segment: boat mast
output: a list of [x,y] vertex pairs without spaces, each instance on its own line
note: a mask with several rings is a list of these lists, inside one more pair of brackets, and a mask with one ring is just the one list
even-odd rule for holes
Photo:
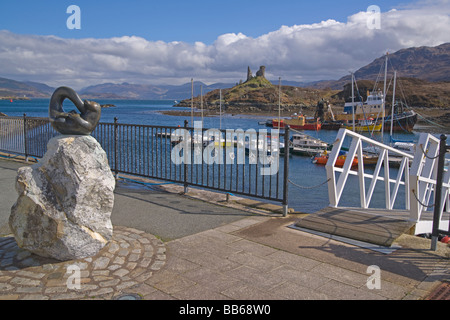
[[386,93],[387,79],[387,75],[388,57],[388,53],[386,54],[385,67],[384,86],[383,96],[382,109],[382,133],[381,131],[382,138],[383,138],[384,133],[385,112],[386,100]]
[[396,90],[396,79],[397,73],[398,72],[394,71],[394,79],[393,96],[392,106],[391,115],[391,119],[390,136],[392,142],[393,129],[394,115],[395,98]]
[[220,89],[220,98],[219,102],[220,108],[220,131],[222,128],[222,89]]
[[201,84],[201,114],[202,128],[203,126],[204,119],[203,108],[203,87]]
[[281,77],[279,77],[279,91],[278,112],[278,129],[280,128],[281,112]]
[[354,74],[353,72],[351,73],[352,79],[352,116],[353,128],[353,132],[356,132],[355,121],[355,103],[354,86]]
[[193,128],[193,117],[194,119],[193,110],[194,91],[193,78],[191,78],[191,124],[190,124]]

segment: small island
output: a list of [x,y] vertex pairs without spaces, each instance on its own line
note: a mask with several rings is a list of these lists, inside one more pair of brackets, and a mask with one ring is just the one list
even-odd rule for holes
[[101,108],[112,108],[117,106],[113,104],[112,104],[103,104],[102,103]]
[[[323,99],[330,101],[340,90],[306,88],[287,86],[283,86],[275,85],[266,78],[266,67],[262,66],[254,76],[249,66],[247,72],[247,79],[245,82],[241,81],[235,86],[231,88],[222,89],[222,100],[220,100],[220,89],[213,90],[202,97],[198,96],[193,98],[193,107],[199,112],[203,108],[203,112],[205,116],[214,116],[220,113],[220,105],[222,105],[222,112],[234,115],[239,114],[243,115],[276,116],[280,110],[281,116],[289,116],[293,113],[301,112],[305,114],[310,114],[314,115],[317,103]],[[185,99],[173,107],[179,107],[190,108],[192,103],[192,99]],[[187,111],[168,111],[163,114],[172,115],[179,114]]]

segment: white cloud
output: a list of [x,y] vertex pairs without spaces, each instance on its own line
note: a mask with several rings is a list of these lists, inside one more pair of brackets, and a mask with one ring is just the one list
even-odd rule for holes
[[419,46],[434,46],[450,41],[450,4],[448,0],[425,0],[381,14],[381,30],[370,30],[367,26],[368,15],[365,11],[354,14],[345,22],[330,20],[308,25],[283,26],[278,30],[253,38],[240,33],[221,34],[213,44],[153,41],[134,36],[105,39],[64,39],[53,36],[19,35],[5,30],[0,32],[0,76],[21,80],[41,81],[53,86],[68,85],[78,88],[104,82],[157,83],[169,83],[178,84],[187,82],[192,78],[209,83],[222,81],[233,83],[245,78],[247,65],[255,71],[261,65],[267,66],[268,79],[276,79],[280,76],[286,80],[311,81],[325,79],[336,79],[371,62],[388,51],[392,52],[406,47]]

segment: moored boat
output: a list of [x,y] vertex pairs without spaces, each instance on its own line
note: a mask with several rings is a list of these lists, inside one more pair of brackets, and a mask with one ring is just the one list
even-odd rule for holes
[[355,125],[353,127],[353,122],[351,121],[347,124],[345,126],[346,129],[351,130],[357,132],[380,132],[382,129],[382,123],[380,122],[376,122],[372,119],[369,119],[365,120],[361,120],[355,121]]
[[286,127],[288,125],[291,129],[300,130],[311,130],[316,131],[321,130],[321,124],[318,119],[306,119],[306,117],[302,115],[294,115],[289,119],[274,119],[272,120],[272,124],[273,128],[282,129]]
[[[281,141],[272,140],[271,136],[267,136],[266,139],[253,139],[245,141],[244,146],[247,155],[252,151],[260,152],[264,152],[269,155],[274,154],[284,154],[285,150],[285,144]],[[290,152],[292,152],[292,146],[290,143],[289,148]]]
[[[413,111],[405,111],[407,112],[395,113],[392,123],[392,132],[413,132],[414,127],[418,120],[418,114]],[[385,117],[384,131],[388,133],[391,129],[391,116]]]
[[302,133],[303,134],[294,134],[291,139],[292,149],[292,154],[304,156],[311,156],[323,151],[330,150],[332,146],[325,142],[321,140]]
[[[355,120],[365,120],[371,118],[381,119],[381,129],[378,131],[391,132],[412,132],[418,120],[418,116],[417,113],[411,110],[405,110],[404,106],[409,107],[405,104],[395,99],[397,80],[397,73],[394,69],[393,100],[392,98],[391,110],[386,110],[386,92],[388,55],[387,53],[385,64],[384,89],[383,91],[374,89],[370,93],[368,90],[367,98],[364,102],[358,90],[356,91],[358,96],[355,96],[354,85],[355,81],[353,72],[352,75],[352,91],[351,102],[346,102],[344,108],[343,114],[336,116],[336,120],[348,121]],[[358,101],[354,100],[358,97]],[[378,86],[376,82],[375,87]]]
[[322,121],[321,128],[323,130],[338,130],[344,127],[345,126],[345,122],[343,121],[324,121],[323,123]]
[[[325,153],[318,154],[313,158],[312,162],[315,164],[322,165],[326,165],[329,159],[329,155],[328,152],[323,152]],[[344,166],[347,159],[347,157],[344,153],[338,156],[338,157],[335,164],[336,167],[342,167]],[[358,161],[357,157],[355,157],[352,163],[352,167],[356,166],[358,165]]]

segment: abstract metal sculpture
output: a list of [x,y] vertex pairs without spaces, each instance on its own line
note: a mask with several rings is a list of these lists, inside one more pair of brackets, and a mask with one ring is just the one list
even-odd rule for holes
[[[73,89],[66,87],[61,87],[56,89],[51,98],[49,106],[49,117],[52,125],[55,130],[64,135],[90,135],[98,124],[101,114],[101,106],[95,102],[85,100],[84,102]],[[79,114],[75,111],[65,112],[63,108],[63,103],[65,99],[69,99],[81,113]]]

